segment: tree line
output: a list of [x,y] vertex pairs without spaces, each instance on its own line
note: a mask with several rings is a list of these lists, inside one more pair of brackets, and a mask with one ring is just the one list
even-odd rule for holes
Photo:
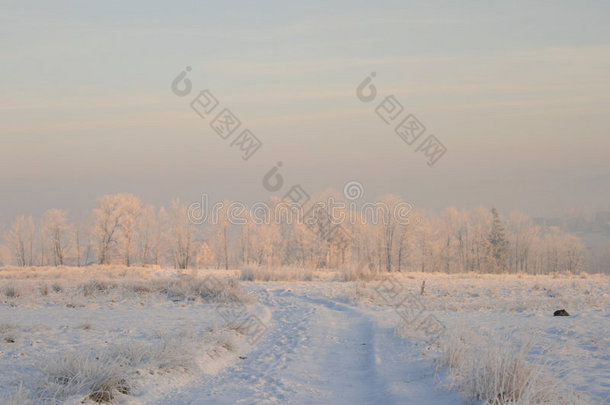
[[[388,195],[377,200],[387,208],[373,219],[349,206],[343,205],[345,217],[358,219],[333,225],[334,231],[328,233],[328,224],[308,223],[303,219],[284,218],[281,210],[269,210],[270,220],[263,223],[250,220],[237,222],[231,220],[230,201],[224,201],[213,221],[199,225],[190,220],[188,204],[175,199],[168,208],[144,205],[138,197],[128,193],[101,196],[86,220],[73,222],[65,210],[51,209],[37,220],[30,216],[19,216],[4,232],[4,243],[0,245],[0,264],[24,266],[83,266],[96,263],[109,264],[156,266],[169,266],[181,269],[194,268],[227,268],[247,265],[270,266],[293,266],[313,268],[341,268],[367,261],[373,269],[382,271],[463,272],[498,273],[502,272],[540,274],[589,270],[590,257],[579,238],[558,228],[538,225],[527,215],[515,210],[504,219],[495,208],[480,207],[472,210],[461,210],[451,207],[439,214],[417,209],[410,212],[407,222],[390,214],[394,208],[406,202],[400,197]],[[342,196],[332,190],[316,196],[320,202],[330,196],[340,201]],[[267,205],[273,207],[283,202],[273,196]],[[242,215],[247,218],[253,213],[246,211]]]

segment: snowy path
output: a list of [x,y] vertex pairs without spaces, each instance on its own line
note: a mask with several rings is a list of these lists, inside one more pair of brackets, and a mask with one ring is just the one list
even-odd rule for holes
[[285,288],[269,289],[258,290],[259,301],[274,312],[267,323],[269,330],[247,357],[213,377],[202,377],[190,385],[168,393],[158,403],[191,404],[258,404],[262,403],[331,404],[453,404],[463,402],[459,394],[437,390],[432,364],[420,355],[421,348],[395,336],[392,328],[380,328],[374,319],[354,306],[338,302],[316,293],[297,293]]

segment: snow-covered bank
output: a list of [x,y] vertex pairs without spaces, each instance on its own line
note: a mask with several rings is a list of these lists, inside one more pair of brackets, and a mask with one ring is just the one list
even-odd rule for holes
[[247,302],[250,306],[255,304],[235,283],[217,278],[211,284],[205,278],[165,272],[139,277],[127,273],[103,272],[94,274],[94,278],[78,277],[81,269],[62,269],[43,276],[25,273],[3,280],[0,284],[0,357],[0,397],[3,403],[44,403],[121,402],[147,404],[170,388],[188,383],[197,372],[215,373],[249,350],[243,331],[225,323],[218,309],[218,305]]

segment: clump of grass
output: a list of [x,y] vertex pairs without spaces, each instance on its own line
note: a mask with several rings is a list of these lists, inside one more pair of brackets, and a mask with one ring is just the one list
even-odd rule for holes
[[91,296],[96,295],[100,293],[105,293],[112,289],[117,288],[117,284],[113,282],[97,280],[93,279],[86,283],[80,285],[78,290],[82,291],[84,296]]
[[[60,353],[40,361],[37,366],[43,375],[38,390],[38,397],[44,402],[59,402],[63,399],[77,395],[99,403],[112,402],[121,395],[128,395],[134,391],[139,370],[143,368],[162,373],[179,372],[190,372],[197,369],[196,354],[202,352],[205,338],[189,331],[185,330],[170,334],[160,332],[153,341],[140,343],[128,342],[109,347]],[[224,350],[236,350],[231,341],[219,341],[217,346],[222,343]]]
[[357,280],[369,281],[375,279],[377,275],[375,269],[371,263],[365,261],[359,264],[350,265],[345,267],[340,270],[338,277],[339,281],[359,281]]
[[240,281],[313,281],[313,270],[295,267],[269,268],[271,267],[249,267],[241,270],[240,275]]
[[20,292],[19,291],[16,287],[11,285],[7,285],[2,289],[2,293],[8,298],[16,298],[20,296]]
[[77,327],[82,330],[89,330],[93,329],[93,326],[91,322],[87,321],[85,322],[84,322]]
[[173,301],[192,301],[200,299],[206,302],[231,302],[241,300],[243,295],[234,281],[212,277],[198,278],[189,276],[185,276],[177,279],[172,279],[158,280],[154,282],[157,290],[166,295]]
[[30,405],[34,404],[34,400],[32,399],[31,394],[23,388],[23,384],[20,383],[16,391],[7,397],[3,398],[0,398],[0,403],[7,405]]
[[152,348],[152,363],[160,370],[164,372],[175,371],[175,370],[187,372],[196,368],[196,364],[194,359],[195,347],[195,341],[184,337],[179,337],[172,339],[163,339],[156,343]]
[[47,296],[49,292],[49,289],[47,284],[45,282],[40,288],[40,292],[42,296]]
[[134,283],[129,285],[128,288],[132,291],[137,294],[147,294],[152,292],[155,290],[153,285],[150,284],[152,283],[146,282],[141,282],[139,283]]
[[542,363],[527,362],[527,356],[531,348],[531,342],[514,343],[514,338],[507,336],[500,337],[496,336],[483,337],[470,332],[462,331],[447,333],[440,338],[440,356],[436,359],[438,367],[447,367],[451,374],[452,388],[457,388],[468,398],[492,405],[515,404],[539,404],[543,403],[563,405],[580,403],[572,392],[562,390],[549,374]]
[[108,402],[114,399],[118,393],[127,394],[131,391],[131,383],[132,375],[126,368],[122,367],[118,360],[103,352],[99,353],[91,351],[84,352],[65,352],[49,359],[38,365],[45,377],[40,392],[41,398],[51,398],[66,397],[72,395],[83,394],[95,402]]
[[356,284],[355,282],[350,295],[349,296],[350,300],[354,303],[359,303],[364,302],[369,303],[373,303],[377,301],[378,295],[375,290],[368,287],[365,281],[358,281]]
[[129,385],[126,380],[113,381],[107,380],[109,381],[102,382],[99,386],[95,386],[88,398],[98,403],[103,403],[112,401],[114,399],[117,392],[126,395],[130,393],[131,389]]
[[254,281],[255,279],[254,271],[250,268],[242,268],[240,272],[240,281]]

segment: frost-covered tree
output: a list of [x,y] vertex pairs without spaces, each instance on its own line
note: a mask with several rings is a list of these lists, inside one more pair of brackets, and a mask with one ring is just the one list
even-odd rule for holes
[[42,231],[46,237],[45,239],[49,242],[47,245],[53,258],[53,262],[55,266],[63,266],[69,244],[69,231],[70,227],[67,221],[67,212],[59,209],[50,209],[44,215],[44,219],[42,225]]
[[[349,206],[337,192],[330,190],[313,197],[305,208],[310,208],[315,200],[317,212],[309,211],[310,217],[304,218],[274,196],[256,216],[239,204],[226,201],[216,206],[209,223],[198,229],[190,222],[185,204],[175,199],[169,209],[143,206],[138,198],[130,194],[107,195],[98,199],[90,221],[69,225],[65,211],[49,210],[38,223],[31,217],[19,216],[5,234],[7,244],[2,253],[0,264],[5,264],[12,259],[20,266],[36,265],[89,264],[90,252],[97,252],[97,260],[102,264],[120,261],[125,264],[164,264],[187,269],[194,264],[206,267],[215,261],[217,266],[228,269],[230,263],[236,263],[278,266],[284,265],[323,268],[339,268],[344,265],[353,266],[367,261],[371,270],[386,271],[498,272],[503,270],[536,274],[559,272],[579,272],[587,266],[595,270],[605,269],[609,250],[595,252],[595,258],[589,258],[581,240],[558,227],[538,227],[527,215],[514,211],[504,223],[496,209],[480,208],[460,211],[451,207],[440,214],[419,210],[411,212],[407,204],[397,216],[396,208],[405,203],[399,196],[385,196],[374,202]],[[409,224],[403,223],[405,211],[408,207]],[[579,216],[574,224],[582,222]],[[246,221],[237,220],[236,214]]]
[[137,234],[142,205],[140,199],[130,194],[126,194],[122,195],[121,208],[122,212],[119,219],[120,237],[120,250],[125,265],[130,267],[134,240]]
[[494,269],[501,270],[505,268],[508,250],[508,243],[506,238],[505,229],[500,216],[495,206],[491,211],[493,218],[491,229],[488,237],[489,249],[489,256],[490,262]]
[[154,259],[155,240],[158,224],[155,207],[148,205],[142,209],[138,221],[137,250],[137,257],[140,264],[151,264]]
[[582,271],[585,263],[585,247],[579,238],[570,234],[565,234],[563,241],[563,269],[568,272],[574,273]]
[[91,218],[88,217],[77,220],[73,227],[74,250],[75,262],[77,266],[86,265],[90,263],[93,250],[90,237],[91,231]]
[[215,260],[214,254],[208,243],[204,241],[202,242],[197,255],[197,262],[198,268],[206,268],[212,264]]
[[194,243],[194,227],[189,218],[186,204],[182,203],[179,199],[174,199],[172,203],[169,215],[170,222],[169,225],[168,236],[170,243],[171,251],[175,266],[180,269],[187,269],[196,254]]
[[30,266],[33,264],[34,254],[35,223],[32,217],[19,216],[15,221],[7,234],[6,238],[14,253],[18,266]]
[[526,215],[518,211],[513,211],[509,218],[508,227],[509,249],[509,269],[516,272],[528,272],[530,265],[532,249],[537,240],[539,231],[531,219]]
[[[404,232],[409,209],[404,200],[397,196],[393,195],[384,195],[376,206],[377,213],[374,217],[377,223],[377,227],[378,237],[381,245],[380,247],[381,261],[386,272],[392,272],[398,257],[398,251],[402,255],[404,246],[402,240],[398,243],[398,239],[404,238]],[[401,210],[406,212],[400,212]]]
[[230,212],[233,202],[225,199],[217,208],[213,214],[212,223],[214,234],[214,254],[216,258],[218,268],[222,265],[225,269],[229,269],[229,228],[231,224],[230,221]]
[[124,261],[129,265],[129,258],[136,225],[141,203],[139,199],[131,194],[127,193],[119,193],[121,194],[106,195],[97,200],[96,206],[93,212],[94,223],[93,234],[93,238],[96,243],[98,258],[100,264],[108,264],[113,253],[123,257]]

